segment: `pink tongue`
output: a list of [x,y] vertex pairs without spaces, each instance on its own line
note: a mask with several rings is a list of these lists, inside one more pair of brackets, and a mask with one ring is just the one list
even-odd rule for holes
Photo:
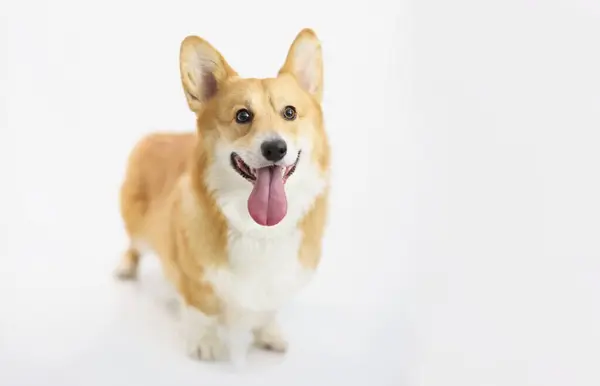
[[248,200],[248,209],[251,216],[258,224],[265,226],[272,226],[278,224],[285,216],[287,212],[287,201],[282,176],[282,169],[278,166],[273,167],[268,167],[257,169],[257,179]]

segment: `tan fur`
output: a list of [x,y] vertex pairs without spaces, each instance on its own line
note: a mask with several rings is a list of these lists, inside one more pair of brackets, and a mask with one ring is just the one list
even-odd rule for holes
[[[197,308],[207,315],[219,315],[223,305],[208,282],[203,281],[205,269],[228,265],[227,241],[229,225],[206,184],[208,169],[215,157],[214,149],[218,140],[248,142],[256,135],[275,126],[292,138],[301,130],[310,130],[313,140],[313,159],[325,176],[330,164],[329,146],[325,133],[320,105],[322,94],[322,71],[319,67],[317,88],[304,92],[295,73],[293,53],[295,45],[303,38],[317,39],[311,30],[303,30],[294,41],[284,65],[276,78],[264,79],[241,79],[217,51],[199,37],[188,37],[182,43],[181,78],[190,109],[197,114],[197,133],[154,133],[143,138],[133,149],[128,160],[126,175],[120,194],[121,213],[131,244],[124,254],[122,265],[127,268],[120,273],[124,277],[134,277],[137,271],[141,246],[146,244],[159,256],[164,272],[187,304]],[[298,224],[303,234],[298,260],[307,268],[317,269],[321,253],[321,242],[326,222],[328,188],[317,199]],[[192,49],[206,50],[209,60],[200,64],[211,66],[213,79],[197,77],[203,76],[188,59]],[[257,121],[249,127],[237,124],[234,119],[235,111],[249,103],[257,113]],[[283,122],[278,110],[291,99],[302,117],[295,122]],[[219,91],[211,95],[213,85]]]

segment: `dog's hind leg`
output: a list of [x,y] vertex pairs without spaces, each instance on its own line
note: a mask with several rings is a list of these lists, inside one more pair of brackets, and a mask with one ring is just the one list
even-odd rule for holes
[[140,253],[137,249],[132,246],[130,246],[123,254],[120,262],[115,271],[115,275],[122,280],[129,280],[136,279],[138,271],[140,257]]

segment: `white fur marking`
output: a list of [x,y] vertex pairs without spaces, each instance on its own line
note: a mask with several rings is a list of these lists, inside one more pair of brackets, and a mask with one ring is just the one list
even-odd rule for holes
[[287,216],[278,224],[269,228],[259,225],[249,216],[247,204],[253,185],[238,175],[230,165],[230,154],[235,151],[253,168],[261,158],[259,145],[261,138],[248,148],[242,149],[224,141],[217,145],[214,162],[209,169],[206,182],[228,222],[229,228],[228,240],[229,264],[223,267],[208,269],[204,276],[225,306],[228,317],[224,332],[234,360],[241,360],[247,334],[253,331],[258,342],[278,351],[285,351],[287,345],[276,325],[272,324],[273,315],[300,290],[307,284],[313,275],[313,271],[302,266],[298,258],[303,235],[297,224],[314,204],[315,200],[325,189],[327,177],[312,160],[310,138],[300,138],[296,144],[286,139],[290,156],[282,161],[290,164],[295,161],[294,153],[301,149],[302,153],[295,172],[287,181],[285,187],[288,204]]
[[257,238],[245,237],[235,232],[231,232],[229,240],[230,262],[229,267],[221,268],[207,271],[205,277],[213,286],[218,295],[232,307],[243,309],[254,313],[271,312],[279,308],[292,297],[312,278],[312,271],[302,267],[298,259],[301,234],[298,230],[290,232],[289,236],[280,236],[276,238]]

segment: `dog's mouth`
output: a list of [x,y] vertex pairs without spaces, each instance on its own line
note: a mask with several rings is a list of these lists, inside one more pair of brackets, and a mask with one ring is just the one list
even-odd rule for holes
[[288,166],[273,165],[255,169],[251,167],[243,161],[241,157],[235,153],[231,153],[231,163],[234,170],[253,185],[252,191],[249,196],[247,205],[250,216],[257,224],[264,226],[272,226],[281,222],[286,215],[287,211],[287,199],[284,185],[289,177],[295,172],[300,156],[299,151],[296,160],[292,165]]
[[255,184],[257,180],[258,172],[262,169],[268,168],[273,169],[273,171],[277,170],[277,172],[281,174],[281,177],[284,184],[286,183],[288,178],[294,173],[297,167],[300,157],[301,152],[299,150],[296,160],[293,164],[286,167],[276,165],[272,165],[257,169],[256,168],[252,168],[247,164],[243,160],[238,154],[234,153],[231,154],[231,164],[233,169],[240,175],[245,179]]

